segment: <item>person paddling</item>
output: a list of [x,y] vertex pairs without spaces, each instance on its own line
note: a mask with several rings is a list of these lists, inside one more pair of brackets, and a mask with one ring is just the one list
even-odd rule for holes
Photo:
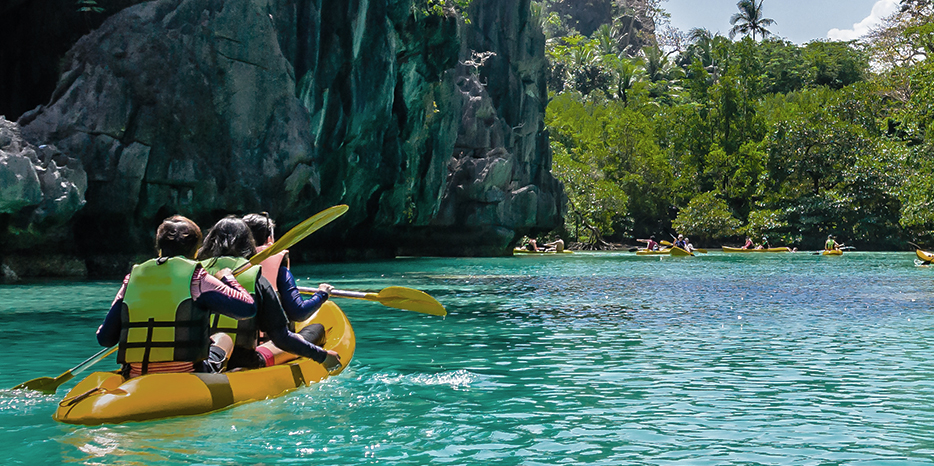
[[825,243],[825,250],[839,250],[842,246],[842,244],[836,242],[835,239],[834,235],[830,234],[832,235],[828,235],[828,237]]
[[[289,269],[289,262],[288,249],[271,256],[262,262],[262,274],[269,282],[279,295],[283,309],[291,322],[302,322],[312,316],[329,298],[333,286],[326,283],[320,284],[317,291],[308,299],[303,299],[295,280]],[[275,223],[266,212],[244,216],[243,220],[250,229],[256,244],[256,252],[261,252],[275,242],[274,233]],[[320,335],[324,338],[324,327],[320,324],[312,324]],[[310,328],[307,332],[314,331]],[[317,338],[311,341],[316,342]]]
[[660,248],[659,244],[656,240],[656,236],[652,235],[647,239],[636,239],[637,242],[642,242],[646,243],[645,250],[648,251],[656,251]]
[[745,244],[743,245],[741,249],[748,249],[753,248],[755,247],[753,241],[751,237],[747,236]]
[[676,239],[676,241],[672,244],[676,247],[678,247],[684,249],[686,245],[683,234],[679,234]]
[[683,240],[683,244],[682,248],[686,251],[692,253],[693,253],[695,249],[691,243],[689,239],[690,238],[685,237]]
[[136,265],[125,278],[104,321],[97,331],[98,342],[103,346],[118,345],[118,362],[124,366],[123,374],[128,378],[150,373],[179,372],[219,372],[232,351],[233,343],[226,334],[209,335],[209,317],[212,312],[222,314],[232,319],[246,319],[255,315],[257,308],[252,296],[236,281],[229,268],[220,268],[212,277],[194,258],[202,239],[201,229],[186,217],[176,215],[165,220],[158,228],[156,234],[156,246],[158,258]]
[[546,247],[545,252],[555,252],[560,253],[564,251],[565,244],[563,240],[559,238],[554,241],[547,243],[546,242],[544,246]]
[[[279,301],[278,295],[269,282],[261,273],[261,267],[255,265],[239,276],[238,280],[252,295],[258,307],[255,318],[237,322],[226,319],[222,316],[212,316],[211,326],[213,330],[226,332],[234,341],[234,348],[227,367],[256,368],[270,366],[278,362],[277,354],[290,353],[289,357],[304,356],[323,364],[329,371],[340,366],[339,353],[325,350],[314,343],[318,336],[300,332],[296,334],[289,329],[289,320]],[[238,267],[247,262],[246,258],[256,255],[256,248],[251,231],[242,219],[230,216],[217,222],[204,238],[204,244],[198,253],[207,270],[228,267]],[[258,347],[259,331],[264,332],[272,342]]]

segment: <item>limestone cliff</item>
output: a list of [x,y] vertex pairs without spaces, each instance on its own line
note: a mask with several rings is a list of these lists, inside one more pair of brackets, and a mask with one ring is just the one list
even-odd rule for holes
[[[350,204],[351,212],[296,249],[295,253],[335,258],[385,256],[397,254],[493,255],[506,253],[519,235],[553,229],[562,222],[563,190],[550,173],[550,155],[543,120],[545,105],[543,35],[530,21],[528,0],[473,0],[470,9],[471,22],[465,25],[452,10],[439,14],[426,1],[354,0],[339,3],[308,0],[156,0],[124,8],[76,43],[66,58],[62,75],[49,103],[23,115],[18,122],[28,144],[49,146],[80,163],[87,175],[86,204],[65,222],[72,236],[48,251],[86,258],[91,274],[115,272],[135,256],[150,253],[154,226],[171,213],[187,215],[206,227],[225,214],[267,210],[280,221],[281,231],[323,208],[339,203]],[[0,254],[10,258],[35,245],[3,243]]]

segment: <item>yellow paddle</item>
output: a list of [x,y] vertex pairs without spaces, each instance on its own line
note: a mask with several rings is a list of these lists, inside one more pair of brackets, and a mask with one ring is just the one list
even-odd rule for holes
[[[415,289],[397,286],[393,286],[382,289],[378,293],[347,291],[334,289],[330,292],[331,296],[336,297],[375,301],[389,307],[406,310],[438,316],[445,316],[447,313],[443,305],[434,298],[426,293]],[[314,294],[317,290],[316,288],[298,287],[301,294]]]
[[19,389],[26,389],[39,391],[47,393],[54,393],[57,387],[71,379],[76,375],[99,361],[115,352],[119,348],[116,346],[103,349],[88,359],[71,369],[54,378],[48,377],[42,377],[33,379],[13,387],[14,390]]
[[346,205],[337,205],[320,212],[304,221],[290,230],[278,240],[274,242],[271,246],[250,258],[249,263],[244,264],[232,272],[236,276],[245,271],[254,265],[258,265],[266,259],[290,247],[303,239],[312,233],[344,214],[350,208]]
[[[350,208],[346,205],[338,205],[327,209],[309,218],[290,230],[268,248],[252,257],[248,263],[233,271],[233,275],[239,275],[253,265],[257,265],[270,256],[288,248],[345,213]],[[68,381],[76,374],[90,367],[117,350],[118,346],[102,349],[102,350],[77,366],[54,378],[44,377],[33,379],[13,387],[13,389],[27,389],[50,393],[54,393],[60,385]]]

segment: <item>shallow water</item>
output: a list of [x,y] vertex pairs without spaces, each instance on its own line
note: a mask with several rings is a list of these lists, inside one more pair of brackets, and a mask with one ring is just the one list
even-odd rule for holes
[[[339,301],[355,328],[358,350],[342,375],[280,397],[201,416],[96,427],[69,426],[51,420],[56,403],[76,381],[68,382],[53,396],[0,390],[0,457],[4,464],[403,464],[610,465],[731,464],[844,465],[934,464],[934,370],[931,365],[934,336],[934,268],[914,267],[912,253],[846,253],[842,258],[797,254],[711,254],[691,258],[637,257],[630,253],[584,253],[492,259],[398,259],[387,262],[296,267],[295,274],[308,287],[325,280],[341,289],[374,290],[395,284],[424,290],[445,304],[450,314],[444,319],[352,300]],[[45,282],[0,287],[0,325],[6,330],[4,358],[0,358],[0,388],[36,377],[58,375],[98,351],[93,333],[109,305],[118,282]],[[97,369],[113,369],[113,359],[98,364]]]

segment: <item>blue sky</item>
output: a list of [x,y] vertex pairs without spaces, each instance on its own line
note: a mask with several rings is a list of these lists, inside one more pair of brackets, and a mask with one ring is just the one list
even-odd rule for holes
[[[764,17],[773,19],[776,23],[768,29],[774,34],[800,45],[816,39],[849,40],[858,38],[864,34],[882,18],[894,12],[898,4],[898,0],[764,0],[763,9]],[[731,27],[729,20],[732,15],[738,12],[737,0],[667,0],[662,3],[662,7],[671,14],[671,25],[685,32],[696,27],[706,28],[712,32],[727,36]]]

